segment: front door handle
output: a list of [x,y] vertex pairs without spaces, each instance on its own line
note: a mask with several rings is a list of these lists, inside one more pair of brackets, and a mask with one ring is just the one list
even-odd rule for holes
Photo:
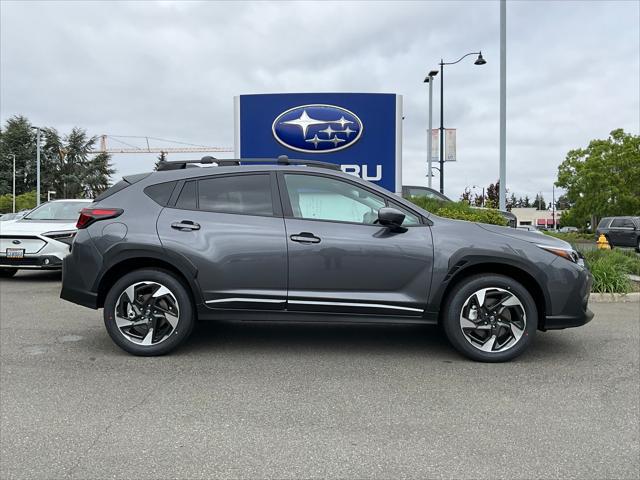
[[184,221],[172,223],[171,226],[174,229],[185,231],[199,230],[201,226],[197,223],[187,220],[182,220]]
[[301,233],[290,236],[291,241],[310,244],[320,243],[321,239],[313,234],[309,232],[301,232]]

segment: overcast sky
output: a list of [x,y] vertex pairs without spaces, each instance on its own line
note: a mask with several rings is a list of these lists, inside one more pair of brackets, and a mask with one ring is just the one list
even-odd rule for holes
[[[422,82],[426,72],[436,67],[441,57],[451,62],[468,52],[482,49],[488,64],[474,67],[472,57],[445,70],[445,125],[458,129],[458,163],[446,165],[446,193],[456,199],[466,186],[485,185],[498,179],[499,137],[499,2],[312,2],[308,3],[68,2],[1,1],[0,6],[0,115],[3,124],[13,114],[26,115],[35,125],[52,126],[65,133],[74,126],[84,127],[92,134],[145,135],[208,145],[233,146],[233,95],[249,93],[350,91],[396,93],[404,95],[404,183],[426,184],[427,87]],[[586,145],[592,138],[605,138],[614,127],[640,133],[640,2],[610,1],[514,1],[507,4],[507,185],[510,192],[533,195],[541,190],[549,200],[558,167],[568,150]],[[150,169],[155,155],[113,156],[118,176]],[[434,125],[438,118],[439,84],[436,80],[434,92]]]

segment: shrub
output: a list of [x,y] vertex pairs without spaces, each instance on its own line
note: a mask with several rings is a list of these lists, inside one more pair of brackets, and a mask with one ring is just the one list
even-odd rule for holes
[[566,233],[551,231],[544,231],[545,234],[555,237],[568,242],[569,243],[574,243],[577,241],[595,241],[595,234],[589,233],[570,232]]
[[591,250],[582,252],[594,278],[592,291],[600,293],[628,293],[631,289],[631,282],[628,277],[628,274],[633,274],[640,275],[640,258],[632,251],[625,251],[617,250]]
[[[36,204],[36,191],[31,191],[16,196],[16,212],[18,211],[35,208]],[[7,213],[12,211],[12,194],[6,194],[0,196],[0,213]]]
[[408,198],[410,201],[420,207],[438,216],[455,219],[503,226],[507,226],[507,220],[502,216],[498,210],[492,209],[471,208],[466,202],[447,202],[422,196]]

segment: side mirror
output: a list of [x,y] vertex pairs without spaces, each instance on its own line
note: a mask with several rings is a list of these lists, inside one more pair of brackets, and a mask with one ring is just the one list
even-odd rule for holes
[[394,229],[402,228],[401,226],[405,218],[405,214],[397,209],[390,207],[384,207],[378,210],[378,223],[386,227]]

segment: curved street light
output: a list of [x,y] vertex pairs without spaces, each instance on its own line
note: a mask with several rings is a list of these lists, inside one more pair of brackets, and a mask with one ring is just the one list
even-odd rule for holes
[[487,63],[483,57],[481,51],[477,52],[471,52],[464,55],[454,62],[444,62],[441,58],[440,67],[440,82],[441,86],[440,99],[440,149],[439,153],[440,173],[440,193],[444,193],[444,118],[444,101],[443,85],[444,81],[443,74],[443,69],[444,65],[453,65],[458,63],[470,55],[478,55],[473,65],[483,65]]

